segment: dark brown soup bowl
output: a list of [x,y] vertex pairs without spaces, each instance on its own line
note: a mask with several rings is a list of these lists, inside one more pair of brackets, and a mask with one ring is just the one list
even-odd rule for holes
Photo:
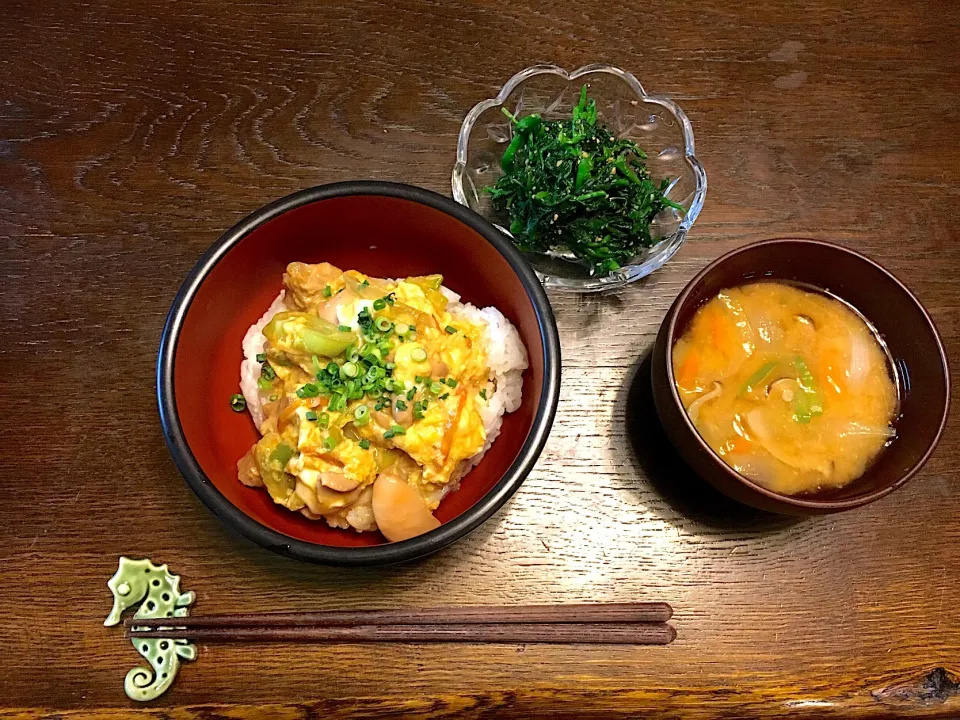
[[[561,360],[557,330],[551,308],[540,282],[507,237],[476,213],[450,199],[419,188],[387,182],[349,182],[306,189],[261,208],[225,233],[198,262],[175,298],[163,332],[157,366],[157,385],[161,422],[167,444],[188,485],[208,507],[230,527],[266,548],[304,561],[359,566],[400,562],[427,555],[461,538],[493,515],[515,492],[534,465],[548,435],[558,404]],[[442,502],[434,514],[442,525],[433,531],[402,542],[388,543],[380,533],[337,529],[277,506],[263,489],[246,487],[238,481],[236,463],[260,437],[248,413],[232,412],[228,399],[238,390],[243,334],[260,318],[281,289],[284,269],[290,261],[325,262],[384,278],[442,273],[444,284],[478,307],[495,306],[516,326],[529,354],[529,367],[523,374],[522,405],[503,419],[502,432],[482,460]]]
[[[905,484],[926,462],[938,442],[947,418],[949,399],[949,372],[944,350],[932,320],[918,300],[898,279],[867,257],[837,245],[807,239],[778,239],[754,243],[731,252],[706,267],[685,287],[668,312],[660,328],[652,356],[652,380],[654,400],[665,431],[684,459],[701,477],[732,498],[763,510],[796,515],[831,513],[854,508],[879,499]],[[674,344],[690,323],[696,310],[721,290],[759,280],[793,281],[823,289],[850,303],[871,321],[888,346],[899,376],[900,414],[896,422],[897,436],[860,478],[841,488],[797,496],[779,495],[733,471],[702,439],[687,415],[675,386],[672,355]]]

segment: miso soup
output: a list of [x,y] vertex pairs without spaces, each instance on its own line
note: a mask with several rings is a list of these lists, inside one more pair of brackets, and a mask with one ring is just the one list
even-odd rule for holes
[[792,495],[840,487],[858,478],[896,434],[892,424],[898,409],[898,393],[890,359],[870,325],[851,307],[831,296],[779,282],[758,282],[722,291],[700,308],[672,351],[675,384],[691,421],[707,444],[735,471],[776,492]]

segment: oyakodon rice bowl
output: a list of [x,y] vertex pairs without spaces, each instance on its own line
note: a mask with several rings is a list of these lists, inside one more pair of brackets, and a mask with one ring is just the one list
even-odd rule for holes
[[312,519],[325,519],[332,527],[381,532],[391,542],[414,537],[440,525],[431,512],[480,460],[499,434],[503,415],[519,408],[527,355],[516,328],[494,307],[478,309],[444,286],[439,275],[385,281],[325,264],[291,263],[284,275],[284,290],[244,337],[240,384],[243,399],[235,398],[235,410],[248,409],[263,438],[238,462],[239,481],[254,487],[265,487],[275,502]]

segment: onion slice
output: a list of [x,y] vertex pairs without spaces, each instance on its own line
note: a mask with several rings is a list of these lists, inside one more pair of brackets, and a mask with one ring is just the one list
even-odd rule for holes
[[719,381],[714,381],[712,389],[698,398],[688,407],[687,412],[690,419],[693,423],[697,422],[699,411],[705,403],[719,396],[723,390],[722,385]]

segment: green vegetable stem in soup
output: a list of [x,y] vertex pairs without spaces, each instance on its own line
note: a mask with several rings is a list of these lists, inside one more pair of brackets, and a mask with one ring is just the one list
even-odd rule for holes
[[584,85],[570,120],[547,121],[535,114],[518,119],[504,109],[514,126],[514,134],[500,161],[504,174],[494,186],[485,188],[497,210],[508,215],[515,244],[522,250],[532,252],[567,251],[586,264],[594,275],[606,275],[626,264],[640,252],[657,244],[661,240],[651,235],[651,222],[665,207],[683,211],[682,207],[665,196],[670,181],[665,178],[658,184],[652,181],[644,161],[646,154],[631,140],[617,138],[611,130],[597,120],[596,102],[587,98],[587,89]]
[[868,323],[852,308],[835,298],[782,283],[762,282],[722,291],[701,307],[672,350],[675,385],[690,419],[709,446],[734,470],[774,491],[792,495],[843,486],[860,476],[896,433],[891,424],[898,407],[897,388],[888,354]]

